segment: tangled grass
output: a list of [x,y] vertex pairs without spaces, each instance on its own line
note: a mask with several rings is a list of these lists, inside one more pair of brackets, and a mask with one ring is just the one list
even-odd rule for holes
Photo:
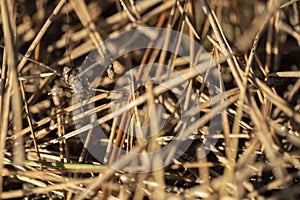
[[[1,0],[1,54],[2,58],[0,86],[0,173],[0,199],[197,199],[299,199],[300,103],[299,99],[300,75],[300,42],[299,1],[295,0],[166,0],[111,0],[99,1],[67,0],[47,1]],[[127,30],[142,27],[152,27],[172,29],[187,36],[201,44],[210,54],[220,71],[224,88],[226,108],[219,111],[213,107],[205,75],[198,74],[187,71],[194,67],[176,54],[157,49],[149,48],[134,51],[123,55],[111,64],[97,82],[91,97],[84,79],[78,79],[79,68],[84,60],[94,49],[103,50],[103,40]],[[131,66],[151,66],[155,62],[169,66],[182,75],[189,73],[186,86],[180,86],[185,95],[183,99],[178,99],[168,90],[162,90],[159,84],[147,85],[134,90],[119,109],[112,110],[114,95],[125,95],[114,90],[115,84]],[[195,120],[195,115],[201,114],[195,122],[197,129],[186,138],[192,144],[166,167],[137,174],[138,169],[155,165],[161,158],[153,157],[137,162],[109,148],[109,141],[126,152],[146,153],[160,149],[169,144],[177,133],[186,134],[185,123],[179,122],[183,113]],[[133,122],[139,126],[149,123],[147,107],[161,104],[166,111],[162,113],[155,112],[157,118],[166,120],[161,130],[151,120],[150,129],[160,132],[155,136],[144,140],[125,133],[131,131]],[[220,132],[212,133],[217,142],[209,146],[205,156],[199,156],[204,143],[208,140],[209,120],[218,115],[222,116]],[[178,112],[178,101],[188,102],[196,99],[200,105],[185,113]],[[105,154],[106,164],[101,163],[88,149],[93,145],[98,146]],[[108,139],[100,142],[95,125],[100,124]],[[109,165],[116,162],[125,170],[119,170]],[[164,40],[165,43],[181,44],[180,41]],[[147,68],[143,68],[137,75],[146,74]],[[158,74],[158,79],[168,74]],[[169,81],[172,87],[179,86]]]

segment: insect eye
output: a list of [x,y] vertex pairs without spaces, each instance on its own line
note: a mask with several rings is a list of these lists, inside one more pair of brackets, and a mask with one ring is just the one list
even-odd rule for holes
[[70,78],[74,71],[75,70],[69,67],[65,66],[63,69],[63,75],[62,73],[63,78],[66,83],[66,84],[71,85],[70,82]]

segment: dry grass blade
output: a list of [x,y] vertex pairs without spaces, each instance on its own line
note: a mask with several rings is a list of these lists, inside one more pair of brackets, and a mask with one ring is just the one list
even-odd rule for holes
[[300,71],[289,71],[285,72],[276,72],[268,74],[269,77],[276,77],[291,78],[300,78]]
[[[244,103],[250,103],[248,102],[247,101],[247,95],[249,98],[250,94],[251,93],[247,93],[247,89],[248,77],[250,72],[250,68],[252,64],[254,57],[254,56],[261,34],[262,33],[258,32],[255,38],[249,57],[249,59],[246,65],[245,74],[243,78],[243,86],[240,90],[239,103],[233,125],[232,130],[232,134],[237,135],[239,134],[240,128],[240,122],[242,118],[243,114],[243,107]],[[239,139],[237,138],[232,138],[230,142],[230,147],[229,147],[231,150],[229,160],[231,161],[231,165],[230,167],[225,169],[224,175],[227,182],[232,182],[234,179],[232,177],[234,173],[236,163],[236,159],[238,150],[238,145]],[[229,195],[225,193],[224,196],[225,196]],[[225,191],[225,189],[222,190]]]
[[[23,124],[22,117],[22,112],[21,105],[22,105],[18,79],[17,70],[17,62],[16,41],[14,36],[16,31],[15,22],[15,8],[14,1],[9,1],[1,0],[1,11],[3,23],[4,39],[7,53],[7,57],[4,59],[7,59],[8,71],[8,85],[7,89],[4,94],[4,105],[1,107],[4,109],[1,113],[1,129],[0,160],[2,161],[4,157],[4,153],[5,143],[8,125],[9,112],[10,104],[12,105],[13,121],[14,127],[14,131],[18,131],[22,129]],[[13,145],[14,163],[17,165],[23,165],[25,155],[24,154],[23,137],[16,137]],[[0,192],[1,194],[2,188],[3,180],[1,175],[0,182],[1,187]],[[0,163],[0,172],[3,168],[3,163]]]
[[262,32],[265,27],[267,23],[278,9],[285,3],[289,1],[287,0],[275,0],[277,1],[270,0],[265,11],[265,12],[253,19],[252,23],[250,28],[244,32],[244,33],[241,37],[237,39],[235,47],[236,46],[240,51],[245,52],[247,52],[251,47],[251,43],[254,39],[257,33],[258,32]]
[[272,92],[271,89],[262,82],[259,80],[255,80],[257,81],[257,85],[261,88],[267,97],[269,101],[270,101],[274,104],[285,113],[288,117],[292,117],[296,122],[300,123],[300,113],[295,110],[290,104],[283,99],[277,95]]
[[231,69],[233,75],[239,87],[239,88],[243,88],[239,65],[238,64],[236,59],[226,39],[222,30],[214,13],[211,9],[209,5],[206,0],[202,0],[200,1],[203,7],[204,12],[207,16],[213,29],[216,36],[219,44],[222,49],[222,53],[229,59],[227,61]]

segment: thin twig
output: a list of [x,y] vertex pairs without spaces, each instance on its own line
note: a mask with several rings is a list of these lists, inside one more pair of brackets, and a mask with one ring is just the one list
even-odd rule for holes
[[31,55],[34,50],[44,35],[52,23],[53,20],[59,12],[64,5],[65,4],[65,0],[60,0],[60,1],[55,8],[43,26],[39,32],[36,36],[35,38],[26,52],[24,56],[19,63],[17,68],[19,72],[22,70],[26,63],[28,59]]

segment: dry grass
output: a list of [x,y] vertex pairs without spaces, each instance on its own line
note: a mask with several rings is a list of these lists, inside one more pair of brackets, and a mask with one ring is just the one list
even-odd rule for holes
[[[300,163],[300,97],[300,47],[299,1],[295,0],[199,0],[144,0],[140,1],[128,0],[95,0],[25,1],[1,0],[1,50],[2,60],[0,86],[0,182],[0,199],[135,199],[299,199]],[[114,61],[95,86],[95,97],[89,98],[90,93],[80,92],[74,81],[79,72],[64,73],[64,66],[78,69],[85,57],[94,50],[103,57],[107,47],[103,45],[103,40],[122,31],[146,26],[173,29],[197,41],[211,54],[222,74],[226,107],[212,105],[207,83],[207,72],[202,75],[192,70],[194,66],[186,62],[175,53],[154,49],[152,40],[147,44],[148,48],[131,52]],[[112,90],[116,81],[133,66],[141,66],[134,79],[142,81],[154,62],[168,66],[180,73],[188,84],[182,87],[180,76],[172,74],[171,78],[164,81],[165,86],[172,88],[180,87],[185,94],[182,99],[177,99],[162,85],[148,85],[135,91],[131,82],[126,86],[133,91],[132,96],[125,96],[123,92]],[[191,141],[191,146],[178,158],[172,160],[171,164],[161,169],[144,173],[128,173],[129,167],[155,167],[158,162],[164,161],[164,157],[156,156],[137,162],[129,156],[120,157],[120,148],[127,152],[143,153],[156,151],[169,144],[172,139]],[[166,112],[162,114],[157,110],[150,110],[152,115],[150,128],[156,135],[145,140],[133,137],[125,132],[132,130],[132,121],[139,127],[147,123],[147,109],[158,104],[159,100]],[[222,130],[212,134],[217,141],[210,149],[206,156],[199,157],[202,145],[207,139],[207,131],[210,126],[210,119],[222,115]],[[96,143],[105,154],[107,165],[101,164],[87,149]],[[184,114],[194,119],[201,112],[200,118],[189,123],[180,122],[177,110],[179,102],[183,102]],[[125,103],[118,109],[111,111],[114,95],[121,95]],[[107,140],[100,142],[95,128],[99,123],[107,135]],[[189,106],[194,99],[198,99],[201,105],[194,107]],[[167,37],[164,43],[183,44]],[[162,117],[167,121],[161,130],[159,124]],[[112,163],[128,172],[108,167]],[[222,95],[216,95],[214,101],[222,101]],[[108,145],[108,140],[113,141],[117,149]],[[190,133],[191,127],[196,127],[198,131]],[[190,53],[191,60],[195,59],[196,53]],[[157,73],[159,79],[165,75]],[[84,135],[85,141],[80,141]]]

